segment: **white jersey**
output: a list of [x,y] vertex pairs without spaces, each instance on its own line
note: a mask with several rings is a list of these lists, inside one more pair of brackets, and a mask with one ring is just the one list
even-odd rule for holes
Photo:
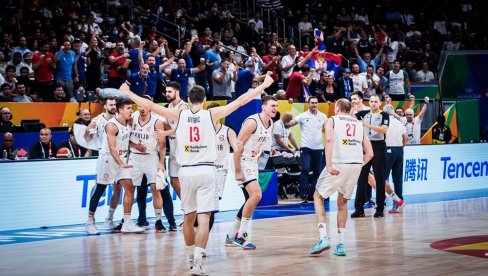
[[258,113],[253,115],[249,116],[246,120],[250,119],[255,120],[257,125],[255,131],[251,135],[248,140],[245,144],[242,156],[249,159],[258,159],[271,139],[273,128],[273,123],[271,119],[269,121],[269,126],[267,129],[264,125]]
[[[121,159],[125,160],[127,156],[129,146],[129,142],[131,131],[131,125],[129,124],[124,125],[121,123],[114,117],[107,122],[107,124],[112,123],[117,127],[118,131],[116,135],[116,143],[115,147],[118,154]],[[108,138],[105,134],[105,138],[103,141],[102,146],[99,153],[102,154],[110,155],[110,151],[108,143]]]
[[223,169],[227,170],[229,166],[229,161],[228,163],[230,148],[230,142],[228,136],[229,131],[229,127],[225,126],[226,125],[221,125],[220,129],[217,131],[216,135],[217,157],[215,164],[217,169]]
[[210,163],[214,164],[216,160],[216,141],[215,128],[212,120],[210,111],[206,110],[200,110],[194,113],[190,110],[181,110],[178,123],[176,127],[176,135],[178,138],[176,141],[176,161],[182,166],[195,165],[205,163]]
[[346,164],[354,163],[359,164],[363,164],[363,149],[362,145],[364,132],[363,124],[354,117],[347,115],[336,115],[332,117],[333,121],[334,130],[332,154],[332,162],[335,164],[339,163]]
[[[176,136],[174,135],[170,136],[169,136],[170,156],[170,157],[174,158],[175,157],[176,147]],[[175,105],[174,106],[171,102],[168,106],[168,108],[173,108],[178,109],[183,105],[187,106],[188,108],[188,104],[182,100],[181,100]],[[168,124],[170,125],[171,129],[175,129],[177,125],[177,122],[173,121],[174,120],[167,119]]]
[[[155,133],[156,125],[157,120],[158,122],[158,117],[151,113],[149,114],[150,118],[149,121],[142,125],[141,126],[140,119],[140,111],[135,111],[132,116],[132,128],[130,138],[130,142],[136,144],[140,144],[146,148],[146,153],[154,155],[158,153],[158,140]],[[138,153],[142,153],[134,147],[130,147],[131,152]]]
[[92,120],[96,122],[97,136],[97,145],[101,148],[105,139],[105,126],[109,120],[103,115],[106,113],[102,113],[94,118],[94,119]]
[[405,94],[405,80],[406,82],[405,75],[406,75],[403,70],[399,70],[396,74],[392,69],[389,73],[389,79],[388,77],[389,83],[389,93],[392,94],[398,95]]

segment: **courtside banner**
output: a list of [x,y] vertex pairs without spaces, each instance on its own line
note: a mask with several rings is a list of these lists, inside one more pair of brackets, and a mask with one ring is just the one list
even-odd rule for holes
[[[0,231],[7,230],[77,224],[86,223],[91,194],[95,187],[96,159],[62,159],[57,160],[33,161],[20,161],[0,162],[0,169],[1,173],[0,184],[2,191],[0,195]],[[239,209],[244,201],[244,196],[234,180],[234,175],[231,171],[228,176],[220,206],[220,211]],[[110,184],[99,202],[95,218],[96,222],[103,222],[108,212],[110,199],[113,190]],[[154,217],[154,212],[150,188],[147,197],[147,204],[146,213],[149,218]],[[179,200],[171,188],[175,215],[182,214]],[[122,193],[114,218],[116,220],[121,220],[123,212]],[[137,219],[138,213],[137,204],[133,203],[132,217]],[[229,160],[233,160],[233,155],[229,155]]]

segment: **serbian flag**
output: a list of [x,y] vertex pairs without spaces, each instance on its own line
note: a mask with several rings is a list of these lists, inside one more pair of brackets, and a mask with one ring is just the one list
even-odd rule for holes
[[[324,36],[323,31],[319,29],[315,29],[314,34],[315,40],[318,47],[318,51],[314,53],[311,57],[307,62],[310,68],[315,68],[317,74],[324,72],[332,74],[336,77],[339,72],[339,69],[342,63],[342,58],[340,54],[331,53],[326,51],[326,44],[324,40]],[[301,54],[304,58],[309,52],[305,52]]]

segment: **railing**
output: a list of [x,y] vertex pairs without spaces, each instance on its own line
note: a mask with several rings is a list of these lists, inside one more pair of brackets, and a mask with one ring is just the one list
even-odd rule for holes
[[[147,18],[151,25],[156,26],[157,31],[158,35],[163,36],[169,40],[176,42],[178,48],[180,48],[182,39],[180,30],[180,26],[176,24],[161,17],[154,13],[150,13],[137,9],[132,9],[134,12],[144,16]],[[169,34],[173,32],[177,32],[177,37]],[[146,24],[142,24],[148,29],[151,27]]]
[[[285,19],[284,18],[279,16],[275,16],[275,26],[278,37],[279,37],[282,37],[285,42],[287,40],[286,23]],[[282,31],[282,32],[281,36],[280,35],[280,26]]]

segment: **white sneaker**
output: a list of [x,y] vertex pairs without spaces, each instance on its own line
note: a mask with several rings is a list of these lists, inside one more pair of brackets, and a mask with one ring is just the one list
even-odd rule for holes
[[108,218],[105,219],[104,228],[109,229],[114,229],[115,227],[113,220],[113,218],[106,217]]
[[87,223],[85,227],[86,231],[88,235],[99,235],[100,233],[96,227],[94,223]]
[[145,229],[136,225],[131,221],[133,220],[127,220],[129,221],[124,221],[121,231],[123,233],[144,233],[145,231]]
[[207,270],[204,268],[202,264],[193,263],[193,264],[189,271],[191,275],[209,275]]

